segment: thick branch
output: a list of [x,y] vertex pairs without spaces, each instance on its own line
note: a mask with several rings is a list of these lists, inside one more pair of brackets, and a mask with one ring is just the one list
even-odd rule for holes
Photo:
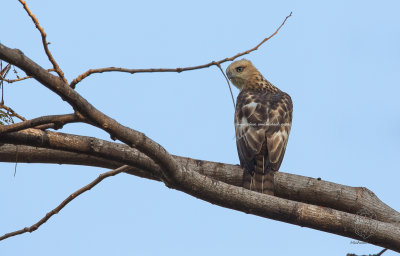
[[[49,163],[86,165],[113,169],[125,163],[140,169],[128,173],[141,177],[161,181],[161,169],[145,155],[136,150],[124,145],[89,137],[52,132],[48,132],[41,135],[36,132],[34,136],[16,135],[8,136],[8,138],[0,137],[0,142],[11,141],[28,145],[58,149],[53,151],[42,148],[37,148],[5,144],[0,147],[0,162],[15,162],[18,150],[18,162],[37,163]],[[278,172],[275,176],[275,196],[283,198],[326,207],[355,214],[361,210],[366,209],[376,214],[378,220],[398,225],[400,221],[400,214],[384,203],[369,190],[362,187],[352,187],[293,174]],[[189,169],[219,181],[241,187],[243,178],[243,169],[236,165],[225,164],[182,157],[174,156],[175,160],[181,165]],[[52,143],[42,143],[46,141],[52,141]]]
[[[391,249],[396,251],[400,251],[400,244],[398,240],[400,236],[400,230],[390,224],[374,220],[366,219],[371,225],[377,227],[376,231],[369,237],[365,239],[361,239],[354,231],[354,223],[359,216],[323,207],[287,200],[272,196],[265,195],[234,186],[205,177],[196,172],[189,172],[185,178],[192,184],[192,190],[188,190],[184,186],[175,188],[186,192],[197,191],[193,195],[202,199],[206,199],[211,203],[248,213],[277,220],[341,235],[368,242]],[[200,178],[202,183],[196,181]]]
[[140,69],[132,69],[116,67],[110,67],[95,69],[91,69],[80,75],[76,78],[70,84],[71,88],[75,88],[77,83],[78,83],[87,77],[91,75],[96,73],[111,72],[123,72],[132,74],[139,73],[143,73],[166,72],[176,72],[180,73],[181,72],[194,70],[206,68],[213,66],[219,66],[223,63],[235,60],[235,59],[248,54],[256,50],[263,44],[277,34],[286,21],[292,15],[292,11],[284,20],[281,24],[276,30],[275,32],[268,37],[264,38],[259,44],[252,48],[248,50],[239,53],[231,57],[225,58],[218,61],[213,61],[209,63],[201,65],[181,68],[162,68]]
[[[161,168],[145,155],[136,150],[124,145],[89,137],[73,135],[55,132],[42,132],[30,129],[30,133],[22,132],[7,134],[0,136],[0,142],[7,142],[62,150],[53,152],[42,149],[42,152],[21,146],[17,149],[15,146],[7,145],[0,147],[0,161],[15,162],[16,150],[18,151],[18,162],[42,162],[90,165],[112,169],[123,164],[127,164],[139,168],[141,172],[136,171],[131,174],[146,178],[161,180]],[[400,214],[381,201],[376,196],[372,191],[362,187],[352,187],[293,174],[278,172],[275,176],[275,195],[282,198],[327,207],[346,212],[356,214],[362,209],[366,209],[376,214],[377,220],[399,225],[400,221]],[[175,160],[187,169],[192,170],[216,180],[236,186],[242,187],[243,171],[239,166],[199,160],[184,157],[174,156]],[[62,151],[76,152],[67,154]]]
[[[8,162],[15,163],[13,162],[26,163],[37,163],[60,164],[78,165],[98,167],[109,169],[115,169],[122,165],[122,163],[99,157],[84,154],[52,149],[41,148],[30,146],[7,144],[0,144],[0,162]],[[160,177],[152,176],[149,172],[132,166],[131,169],[124,172],[140,177],[154,180],[161,181]]]

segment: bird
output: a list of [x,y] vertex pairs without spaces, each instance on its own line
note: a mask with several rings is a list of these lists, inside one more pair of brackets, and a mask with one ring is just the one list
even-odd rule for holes
[[280,168],[285,152],[291,128],[292,122],[293,104],[290,96],[275,86],[265,78],[249,60],[241,59],[230,64],[225,71],[228,78],[240,91],[237,97],[234,119],[235,127],[236,144],[241,167],[245,170],[243,178],[243,187],[263,194],[274,195],[274,175]]

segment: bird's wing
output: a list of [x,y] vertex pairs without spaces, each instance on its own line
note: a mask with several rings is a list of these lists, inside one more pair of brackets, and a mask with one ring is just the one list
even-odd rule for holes
[[269,120],[270,124],[268,129],[266,131],[267,147],[267,151],[269,162],[269,168],[275,171],[278,171],[282,162],[285,152],[291,127],[293,106],[290,96],[284,93],[282,95],[278,95],[271,98],[269,113]]
[[271,168],[274,170],[278,170],[283,158],[290,130],[290,125],[279,125],[283,123],[291,123],[292,115],[292,104],[289,95],[283,93],[275,95],[250,91],[242,91],[238,97],[235,115],[235,126],[237,147],[241,166],[246,168],[250,173],[254,172],[256,162],[256,156],[262,151],[263,147],[267,147],[266,153],[265,164],[266,170]]
[[265,138],[266,126],[259,125],[268,122],[267,107],[267,98],[263,95],[259,95],[255,92],[251,91],[243,91],[238,95],[235,116],[235,122],[236,142],[241,166],[246,168],[251,173],[253,173],[255,168],[255,157],[261,150],[265,142]]

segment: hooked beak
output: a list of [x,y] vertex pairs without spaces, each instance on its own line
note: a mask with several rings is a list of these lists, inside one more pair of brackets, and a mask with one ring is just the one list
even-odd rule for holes
[[226,71],[228,72],[226,73],[229,80],[233,79],[231,78],[233,77],[231,72],[230,71]]

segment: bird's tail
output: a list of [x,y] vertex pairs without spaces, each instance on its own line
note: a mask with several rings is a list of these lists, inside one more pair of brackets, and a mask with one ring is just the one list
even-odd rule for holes
[[245,172],[244,177],[243,187],[251,190],[270,195],[274,195],[274,177],[275,171],[271,170],[266,170],[265,167],[265,163],[263,157],[260,157],[260,159],[256,158],[256,163],[255,170],[253,174],[248,173],[250,172]]

